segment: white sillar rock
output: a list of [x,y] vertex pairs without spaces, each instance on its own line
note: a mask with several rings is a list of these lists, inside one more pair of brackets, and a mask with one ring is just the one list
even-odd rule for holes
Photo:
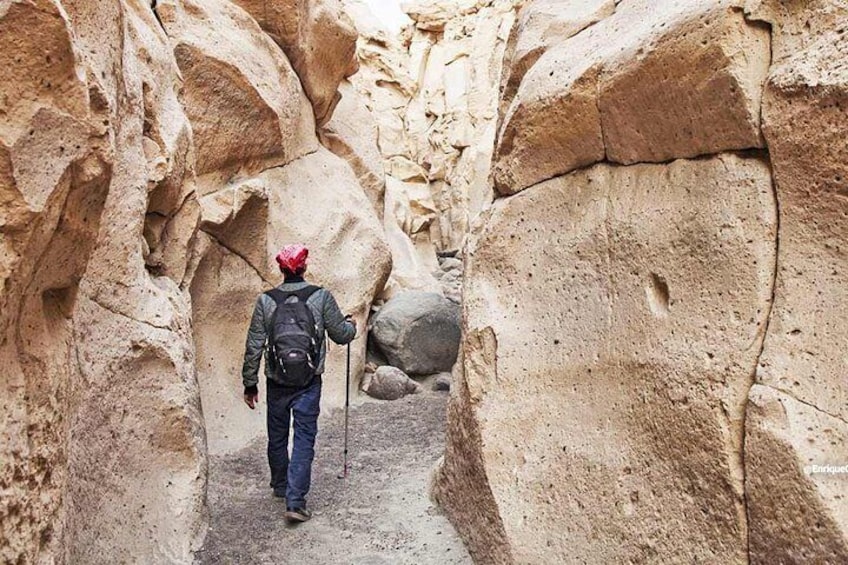
[[662,3],[638,0],[618,5],[615,13],[544,53],[525,75],[504,117],[496,151],[495,180],[501,194],[511,194],[547,179],[605,159],[616,163],[659,162],[726,151],[763,147],[760,129],[760,101],[770,58],[769,34],[763,26],[747,22],[742,11],[726,1],[690,0]]
[[616,3],[612,0],[536,0],[524,4],[519,12],[517,21],[512,30],[505,57],[499,107],[502,115],[514,96],[523,77],[538,59],[550,48],[564,41],[614,13]]
[[[843,486],[846,424],[846,330],[844,189],[848,171],[844,127],[848,6],[843,2],[620,2],[613,14],[560,43],[552,37],[508,104],[495,161],[502,198],[480,223],[481,234],[466,254],[464,340],[449,414],[448,445],[436,492],[479,561],[489,563],[700,561],[768,563],[845,561],[848,556],[848,511]],[[576,171],[597,161],[662,161],[621,167],[607,163]],[[764,148],[733,156],[726,150]],[[665,160],[698,155],[698,160]]]
[[358,63],[355,55],[357,34],[352,22],[343,9],[340,0],[290,0],[269,2],[265,0],[233,0],[252,16],[266,33],[280,46],[299,77],[306,95],[311,101],[317,123],[322,125],[328,122],[341,98],[339,87],[342,81],[357,71]]
[[[166,39],[148,7],[115,1],[102,6],[43,1],[4,3],[0,20],[0,98],[4,101],[0,131],[0,213],[2,219],[0,314],[3,414],[0,418],[0,478],[5,492],[0,507],[0,562],[190,561],[204,532],[205,446],[193,362],[188,303],[174,281],[153,276],[145,270],[145,214],[151,207],[165,215],[182,192],[184,178],[193,176],[181,155],[191,151],[191,133],[177,98],[177,68]],[[173,527],[159,528],[161,516],[183,516]],[[125,527],[127,515],[133,516],[133,529]]]
[[470,544],[476,559],[489,563],[619,562],[659,559],[670,562],[692,560],[742,561],[747,557],[742,444],[745,406],[761,345],[771,297],[776,253],[777,210],[767,163],[761,159],[727,155],[701,160],[679,160],[667,165],[597,166],[542,183],[513,197],[497,201],[475,247],[466,254],[462,367],[454,384],[456,408],[448,424],[448,446],[437,494]]
[[309,102],[301,88],[300,80],[283,53],[248,14],[227,0],[215,0],[199,3],[194,0],[164,0],[157,4],[157,12],[170,38],[183,80],[183,99],[192,127],[196,149],[196,170],[198,175],[215,172],[225,178],[244,169],[253,174],[270,166],[282,165],[315,149],[318,145],[314,134],[315,122]]
[[384,164],[379,148],[379,132],[376,119],[368,109],[364,97],[355,89],[351,83],[345,80],[339,85],[339,91],[342,97],[332,118],[319,132],[321,143],[332,152],[346,160],[356,174],[359,182],[372,204],[377,215],[382,217],[384,209],[385,177]]
[[[846,538],[846,509],[844,484],[848,473],[848,423],[769,386],[755,385],[750,391],[746,427],[746,494],[748,506],[751,563],[787,562],[806,562],[838,563],[848,561],[848,542]],[[802,530],[816,535],[803,534]]]
[[430,236],[432,225],[436,215],[435,206],[430,198],[429,184],[419,182],[407,182],[401,181],[392,176],[386,176],[384,226],[386,237],[391,250],[393,265],[391,274],[383,293],[383,298],[390,298],[397,293],[407,290],[417,290],[441,293],[440,285],[432,274],[438,267],[435,247]]
[[[497,120],[497,98],[503,54],[515,14],[514,2],[480,2],[473,0],[461,4],[422,2],[403,6],[415,24],[402,31],[399,37],[391,35],[376,15],[368,13],[360,2],[347,1],[346,5],[363,37],[360,46],[361,71],[350,80],[369,100],[368,105],[378,121],[380,149],[386,162],[387,184],[387,204],[386,230],[392,243],[395,268],[385,297],[404,289],[440,290],[430,275],[435,251],[458,250],[463,246],[468,228],[475,217],[491,203],[493,193],[488,181]],[[419,183],[428,189],[428,205],[407,207],[401,191],[392,189],[398,181]],[[399,208],[398,222],[392,222],[392,206]],[[425,232],[419,228],[425,224],[430,228]]]
[[814,464],[845,464],[848,460],[844,447],[848,409],[848,357],[844,351],[848,334],[848,289],[844,283],[848,265],[848,224],[844,221],[848,213],[848,145],[845,140],[848,99],[848,31],[848,3],[813,1],[800,6],[765,0],[749,3],[750,17],[767,21],[773,28],[774,59],[763,98],[763,130],[769,149],[780,208],[780,242],[773,311],[757,373],[757,382],[765,386],[752,389],[750,426],[746,441],[752,562],[765,563],[800,561],[839,563],[848,559],[848,500],[845,496],[846,475],[804,475],[801,467]]

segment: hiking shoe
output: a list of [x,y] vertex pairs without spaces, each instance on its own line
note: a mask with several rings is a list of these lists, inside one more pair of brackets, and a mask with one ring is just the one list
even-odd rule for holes
[[274,489],[273,491],[273,495],[275,498],[284,499],[286,498],[285,490],[280,490]]
[[289,523],[300,523],[308,521],[312,516],[311,512],[304,508],[296,508],[288,507],[284,515],[286,519]]

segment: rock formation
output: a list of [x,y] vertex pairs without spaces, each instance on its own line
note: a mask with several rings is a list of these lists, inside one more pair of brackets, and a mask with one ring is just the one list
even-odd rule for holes
[[423,376],[451,370],[456,360],[460,338],[459,307],[453,302],[437,294],[418,291],[406,291],[395,296],[387,302],[374,317],[371,337],[378,350],[387,360],[389,364],[411,375]]
[[492,201],[488,177],[495,137],[497,96],[503,52],[515,15],[513,1],[475,0],[461,3],[420,1],[404,7],[411,17],[408,28],[394,29],[358,3],[348,0],[345,5],[360,33],[360,72],[349,79],[365,98],[378,121],[380,148],[385,168],[385,229],[394,260],[394,268],[383,297],[388,298],[402,289],[443,292],[441,283],[432,276],[440,271],[435,252],[460,250],[472,220]]
[[632,562],[843,562],[848,554],[848,513],[841,476],[804,473],[804,467],[847,461],[844,335],[848,335],[848,298],[840,281],[845,269],[846,161],[845,124],[848,3],[833,0],[789,4],[777,1],[573,2],[528,2],[511,35],[502,79],[500,124],[493,167],[498,198],[465,249],[463,347],[449,415],[448,447],[435,492],[481,563]]
[[[391,257],[371,199],[375,182],[367,176],[368,150],[337,128],[332,132],[348,150],[337,155],[321,147],[316,126],[330,120],[341,80],[355,70],[352,29],[335,21],[340,5],[314,0],[284,14],[287,20],[255,20],[249,12],[228,1],[162,0],[153,4],[130,0],[92,3],[52,0],[0,2],[0,177],[2,308],[3,417],[0,421],[0,562],[190,562],[205,533],[206,451],[234,448],[261,431],[262,418],[241,406],[240,366],[245,330],[256,294],[278,282],[279,275],[269,258],[284,243],[300,239],[313,247],[313,278],[333,289],[342,307],[363,322],[390,271]],[[328,405],[343,399],[343,381],[334,378],[324,390]],[[343,349],[332,351],[327,370],[338,376],[344,369]],[[330,47],[319,38],[331,32],[347,38],[348,48]],[[355,341],[354,367],[361,374],[366,339]],[[293,22],[295,39],[272,32]]]
[[99,6],[41,0],[34,2],[5,2],[1,10],[2,74],[3,218],[3,362],[2,491],[0,550],[4,562],[128,560],[142,555],[151,560],[185,559],[202,539],[205,472],[205,440],[195,377],[189,303],[177,280],[157,276],[145,269],[147,214],[165,218],[178,208],[193,175],[191,129],[177,98],[177,68],[166,38],[149,7],[132,1]]
[[341,81],[358,71],[358,62],[355,56],[357,33],[338,0],[300,0],[280,2],[269,2],[265,0],[234,0],[240,6],[254,17],[263,30],[280,46],[300,78],[305,92],[312,104],[316,120],[322,125],[330,119],[342,96],[338,89]]
[[403,371],[395,367],[385,365],[379,367],[373,372],[366,372],[362,385],[362,390],[371,397],[383,400],[396,400],[410,394],[415,394],[421,391],[421,385],[412,379]]
[[[757,384],[751,389],[746,441],[749,466],[746,477],[752,562],[796,561],[838,562],[848,560],[848,506],[844,494],[844,476],[808,475],[798,471],[809,464],[844,464],[848,457],[844,439],[848,433],[848,389],[845,378],[848,361],[843,352],[848,326],[848,293],[842,276],[848,269],[845,247],[848,231],[844,220],[847,213],[848,145],[845,140],[845,117],[848,104],[848,3],[816,1],[794,6],[766,0],[748,3],[749,17],[771,25],[773,59],[763,98],[763,131],[768,147],[780,209],[780,230],[772,314],[757,372]],[[803,530],[814,531],[816,535],[803,535]]]
[[[207,455],[235,450],[262,433],[264,406],[251,413],[242,404],[240,371],[245,329],[257,294],[280,280],[271,255],[295,239],[311,245],[311,278],[333,290],[344,310],[357,316],[361,337],[353,343],[354,391],[365,364],[367,319],[375,301],[384,306],[374,322],[389,360],[416,375],[456,369],[431,380],[451,389],[447,448],[434,491],[480,563],[637,562],[848,563],[848,515],[843,476],[815,473],[813,466],[848,464],[848,389],[846,385],[848,180],[848,4],[843,0],[528,0],[519,11],[514,0],[424,0],[374,16],[363,0],[103,0],[0,0],[0,399],[0,561],[14,563],[189,563],[204,539]],[[431,305],[387,323],[409,292],[430,292]],[[325,384],[325,405],[338,405],[345,396],[341,378]],[[342,376],[346,351],[332,347],[327,371]],[[459,353],[446,346],[458,335],[456,303],[463,298]],[[401,393],[421,386],[399,378]]]

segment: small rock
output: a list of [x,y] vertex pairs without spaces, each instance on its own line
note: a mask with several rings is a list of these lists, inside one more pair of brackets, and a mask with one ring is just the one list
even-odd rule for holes
[[395,367],[385,365],[380,367],[372,374],[368,374],[363,381],[363,391],[371,397],[384,400],[395,400],[403,397],[409,394],[419,393],[422,387],[401,370]]
[[433,381],[432,388],[435,391],[449,391],[451,387],[452,377],[451,373],[444,372],[437,375]]
[[462,297],[462,292],[461,287],[452,285],[444,285],[442,288],[444,294],[447,299],[456,304],[460,304]]
[[459,281],[461,276],[461,272],[454,270],[448,271],[442,273],[441,277],[437,278],[444,283],[450,283],[455,281]]
[[462,262],[458,259],[453,257],[449,257],[442,260],[440,264],[441,269],[446,272],[456,271],[457,272],[461,272],[463,267]]

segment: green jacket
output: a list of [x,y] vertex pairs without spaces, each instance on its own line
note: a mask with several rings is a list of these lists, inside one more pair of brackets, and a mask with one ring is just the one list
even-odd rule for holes
[[[275,300],[263,293],[257,299],[247,335],[242,373],[244,388],[256,386],[262,352],[266,350],[265,373],[267,380],[279,381],[272,372],[268,360],[271,351],[267,346],[276,307]],[[317,374],[323,374],[326,354],[326,343],[325,332],[337,344],[346,344],[353,340],[356,334],[356,324],[346,320],[332,294],[327,290],[322,288],[311,295],[306,303],[311,309],[321,337],[317,370]],[[308,282],[302,281],[282,283],[277,288],[285,292],[299,290],[307,286]]]

